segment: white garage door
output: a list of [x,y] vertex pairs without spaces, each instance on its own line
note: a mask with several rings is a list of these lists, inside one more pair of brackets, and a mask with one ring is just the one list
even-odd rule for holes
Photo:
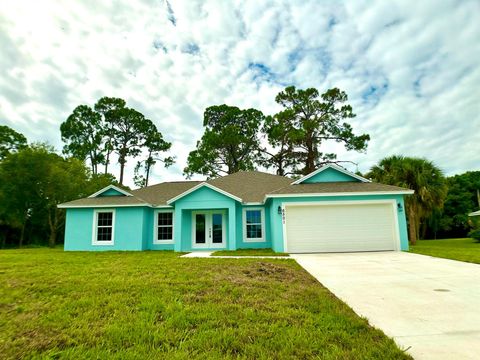
[[390,202],[357,203],[336,203],[317,205],[285,205],[285,221],[286,251],[294,253],[323,252],[344,252],[367,251],[399,250],[396,221],[394,217],[394,203]]

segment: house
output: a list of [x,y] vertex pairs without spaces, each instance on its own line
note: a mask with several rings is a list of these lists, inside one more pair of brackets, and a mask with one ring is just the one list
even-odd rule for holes
[[255,171],[244,171],[206,181],[166,182],[140,189],[127,191],[111,185],[88,197],[61,204],[60,208],[66,208],[65,250],[168,250],[183,251],[250,248],[271,248],[275,251],[296,253],[398,250],[408,250],[408,244],[403,196],[414,192],[398,187],[375,183],[333,164],[329,164],[295,181],[289,178]]

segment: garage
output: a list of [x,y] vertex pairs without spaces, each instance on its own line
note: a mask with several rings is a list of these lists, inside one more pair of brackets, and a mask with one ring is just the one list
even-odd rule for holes
[[284,203],[284,234],[285,248],[287,252],[296,253],[323,252],[351,252],[400,250],[399,242],[398,225],[396,217],[396,201],[386,201],[323,202],[305,203]]

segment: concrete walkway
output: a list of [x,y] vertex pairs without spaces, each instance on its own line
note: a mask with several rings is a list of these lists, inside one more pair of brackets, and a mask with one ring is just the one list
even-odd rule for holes
[[248,258],[263,259],[291,259],[290,256],[213,256],[214,251],[196,251],[189,253],[181,256],[181,257],[194,258],[209,258],[240,259]]
[[381,252],[375,253],[322,254],[301,254],[291,255],[294,259],[320,282],[346,303],[358,314],[368,319],[371,325],[381,329],[416,359],[480,359],[480,265],[402,252]]

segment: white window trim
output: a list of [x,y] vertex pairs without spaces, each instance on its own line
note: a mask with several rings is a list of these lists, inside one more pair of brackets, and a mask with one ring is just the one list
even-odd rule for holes
[[[262,242],[266,242],[265,216],[265,211],[263,207],[253,207],[251,208],[243,208],[242,214],[243,226],[243,242],[252,243]],[[247,229],[246,212],[249,211],[260,211],[261,213],[261,217],[262,237],[260,238],[247,238]]]
[[[175,234],[174,230],[175,224],[175,214],[173,210],[167,209],[160,209],[154,211],[153,232],[153,244],[174,244],[174,240]],[[172,239],[170,240],[158,240],[158,214],[161,213],[171,213],[172,215]]]
[[[115,233],[115,217],[116,219],[115,209],[101,209],[97,210],[94,210],[93,213],[92,236],[92,245],[99,246],[112,246],[114,245]],[[113,213],[112,214],[112,236],[111,241],[98,241],[97,238],[98,232],[97,234],[98,228],[98,214],[101,213],[107,213],[109,212]]]

